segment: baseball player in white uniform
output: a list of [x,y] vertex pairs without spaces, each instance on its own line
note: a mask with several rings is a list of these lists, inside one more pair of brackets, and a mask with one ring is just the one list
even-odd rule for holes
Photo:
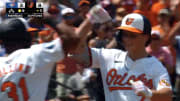
[[[49,43],[34,45],[27,49],[21,49],[16,51],[12,53],[7,57],[1,57],[0,60],[0,66],[1,64],[0,71],[0,101],[44,101],[45,99],[46,94],[49,80],[50,74],[53,68],[52,68],[55,62],[64,58],[64,51],[62,47],[62,42],[60,38],[57,39]],[[21,48],[27,48],[26,46],[31,42],[30,33],[28,33],[24,30],[26,29],[24,24],[21,20],[17,19],[11,19],[13,20],[3,22],[0,26],[1,29],[0,34],[0,38],[2,41],[8,53],[12,52],[11,47],[12,49],[12,45],[14,45],[16,49]]]
[[[0,26],[1,30],[0,31],[0,39],[3,43],[6,49],[11,48],[8,46],[12,46],[12,43],[15,43],[13,49],[17,51],[12,52],[8,57],[1,57],[0,60],[0,101],[44,101],[46,95],[50,74],[53,68],[53,66],[56,62],[61,60],[65,57],[65,53],[70,52],[72,52],[76,47],[76,43],[78,42],[79,38],[73,31],[72,29],[67,26],[63,24],[59,24],[56,26],[56,30],[60,36],[60,38],[48,43],[33,45],[29,48],[27,48],[27,46],[31,41],[30,34],[25,31],[26,30],[25,25],[23,25],[22,21],[16,19],[2,24]],[[88,15],[88,19],[92,20],[92,22],[99,22],[99,21],[103,22],[110,19],[110,17],[103,8],[99,6],[95,6],[89,11],[92,12]],[[101,11],[101,15],[99,15],[93,12],[99,12],[100,9]],[[104,19],[100,20],[99,20],[103,15]],[[79,33],[83,33],[83,29],[82,31],[79,31]],[[21,49],[26,47],[26,49]],[[18,48],[21,50],[16,50]],[[106,17],[107,15],[107,19],[105,19]],[[79,26],[82,28],[84,27]]]
[[[163,65],[154,57],[147,54],[145,48],[150,41],[151,25],[148,20],[143,16],[139,14],[131,13],[133,14],[129,14],[123,18],[121,26],[117,28],[117,35],[116,37],[117,41],[122,43],[127,51],[123,51],[118,49],[104,49],[90,48],[86,48],[82,55],[88,59],[92,67],[100,67],[103,80],[104,89],[105,93],[105,97],[106,101],[171,101],[172,93],[171,86],[169,78],[167,71]],[[75,58],[78,60],[82,60],[81,56],[77,56],[73,58]],[[83,38],[86,35],[82,35]]]

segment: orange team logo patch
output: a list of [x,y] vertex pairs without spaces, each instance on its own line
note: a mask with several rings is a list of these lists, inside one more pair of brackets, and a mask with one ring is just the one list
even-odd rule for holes
[[170,86],[170,83],[166,82],[168,81],[164,79],[160,81],[159,84],[163,86]]
[[134,18],[127,18],[126,23],[128,25],[132,24],[132,23],[134,20]]
[[34,6],[34,1],[32,0],[27,0],[27,4],[28,8],[33,8]]

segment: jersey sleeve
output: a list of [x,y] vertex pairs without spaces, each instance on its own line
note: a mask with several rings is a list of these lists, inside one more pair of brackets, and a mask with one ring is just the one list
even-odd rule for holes
[[101,49],[94,48],[90,48],[89,50],[90,64],[91,67],[100,67],[100,55]]
[[153,72],[155,73],[154,77],[154,81],[155,89],[158,90],[162,89],[163,88],[170,88],[171,89],[172,88],[171,85],[169,76],[167,71],[165,67],[160,63],[159,63],[155,66],[156,68],[157,69]]
[[52,42],[40,44],[30,46],[32,47],[28,49],[26,49],[18,50],[18,51],[10,55],[12,56],[8,57],[12,59],[14,58],[14,59],[16,58],[17,63],[18,61],[22,64],[25,64],[31,67],[32,72],[38,68],[47,67],[51,67],[57,62],[63,59],[64,57],[64,53],[61,42],[62,43],[60,39],[55,39],[57,40],[53,40]]
[[75,60],[76,60],[76,62],[80,63],[84,63],[82,64],[86,67],[99,67],[99,58],[100,50],[102,49],[90,48],[86,46],[83,51],[79,54],[75,54],[69,55],[67,55]]
[[[27,49],[21,49],[16,51],[11,54],[10,54],[6,59],[0,60],[5,62],[0,62],[2,66],[0,69],[0,77],[1,75],[0,81],[0,85],[1,89],[3,86],[4,90],[0,92],[0,101],[13,101],[8,99],[13,98],[15,97],[13,96],[14,97],[9,96],[9,93],[12,93],[16,97],[15,93],[19,96],[25,96],[24,92],[30,96],[29,101],[43,101],[45,94],[47,90],[45,87],[47,87],[48,81],[52,70],[55,63],[60,60],[64,58],[64,54],[62,46],[61,41],[60,39],[57,39],[53,41],[48,43],[34,45]],[[23,91],[25,86],[26,87],[27,87],[28,92],[24,91]],[[17,88],[17,91],[12,90]],[[38,93],[41,96],[37,96]],[[38,91],[38,89],[40,90],[42,91]],[[18,98],[22,98],[24,97],[20,97]],[[18,101],[22,101],[21,99]],[[22,100],[25,101],[25,100],[26,99]]]
[[64,58],[64,52],[62,47],[62,43],[60,39],[57,39],[49,43],[39,44],[41,45],[35,45],[31,47],[32,51],[33,52],[34,52],[35,59],[37,57],[40,59],[48,61],[52,61],[56,62]]

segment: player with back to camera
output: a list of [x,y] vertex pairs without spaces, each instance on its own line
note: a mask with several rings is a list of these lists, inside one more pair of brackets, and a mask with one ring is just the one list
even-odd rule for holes
[[[47,92],[48,85],[50,74],[53,68],[52,68],[56,62],[62,60],[67,52],[72,52],[74,51],[76,47],[80,37],[77,35],[80,35],[84,33],[84,31],[79,31],[79,34],[75,33],[70,27],[64,24],[58,24],[55,28],[58,34],[59,34],[59,38],[48,43],[33,45],[30,47],[31,42],[31,38],[30,34],[26,31],[27,29],[24,24],[22,20],[17,19],[5,22],[3,22],[0,26],[0,39],[7,50],[8,50],[9,56],[0,58],[0,100],[3,101],[45,101],[45,97]],[[90,17],[86,20],[85,21],[85,22],[89,21],[88,19],[93,19],[94,23],[99,21],[104,22],[110,19],[109,15],[106,12],[103,8],[98,6],[94,6],[90,11],[91,12]],[[99,15],[95,13],[99,11],[104,15]],[[8,49],[14,45],[13,49]],[[83,26],[80,26],[83,30]],[[27,49],[22,49],[22,48],[26,48]],[[103,19],[99,19],[102,18],[103,16]]]
[[[132,13],[127,15],[123,18],[122,23],[117,29],[116,38],[117,42],[122,43],[127,51],[123,51],[118,49],[105,49],[89,48],[85,47],[83,53],[79,54],[75,54],[74,57],[76,60],[80,61],[87,60],[83,62],[89,63],[91,67],[100,67],[104,88],[106,101],[163,101],[172,101],[172,91],[168,73],[165,68],[155,57],[151,56],[145,51],[145,47],[147,46],[150,41],[151,29],[151,25],[147,18],[139,14]],[[90,27],[83,27],[87,32]],[[83,40],[87,35],[81,35]]]

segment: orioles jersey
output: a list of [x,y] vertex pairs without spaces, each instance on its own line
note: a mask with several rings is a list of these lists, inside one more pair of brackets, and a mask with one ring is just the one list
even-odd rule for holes
[[63,52],[61,43],[60,39],[57,39],[53,41],[48,43],[33,45],[28,49],[21,49],[14,52],[7,57],[0,58],[0,101],[45,101],[45,97],[47,92],[48,84],[51,73],[52,70],[55,63],[56,62],[64,58],[64,52]]
[[134,92],[129,82],[130,80],[134,80],[135,81],[140,80],[149,88],[158,90],[164,88],[171,88],[170,82],[169,78],[168,73],[161,63],[154,57],[147,57],[139,59],[135,61],[132,60],[127,54],[127,52],[115,49],[101,49],[91,48],[89,53],[90,53],[92,63],[91,64],[92,67],[100,67],[101,73],[103,80],[103,81],[105,96],[106,101],[149,101],[149,99],[147,99],[141,96],[137,96]]

